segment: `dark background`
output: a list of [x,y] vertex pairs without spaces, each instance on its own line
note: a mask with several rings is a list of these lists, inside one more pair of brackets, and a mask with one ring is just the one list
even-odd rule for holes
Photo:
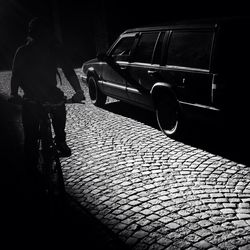
[[170,0],[150,0],[146,1],[126,0],[121,1],[89,0],[67,0],[36,0],[32,1],[18,0],[0,0],[0,69],[10,69],[16,48],[25,42],[27,31],[27,25],[31,18],[38,16],[49,16],[53,18],[57,26],[63,42],[69,53],[72,60],[76,67],[80,67],[83,62],[94,57],[98,51],[107,49],[117,37],[120,33],[129,28],[141,26],[172,22],[182,20],[212,17],[239,16],[248,16],[248,7],[246,2],[236,1],[202,0],[198,1]]

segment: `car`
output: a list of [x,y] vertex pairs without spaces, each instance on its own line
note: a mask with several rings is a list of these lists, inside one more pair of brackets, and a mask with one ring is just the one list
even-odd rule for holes
[[107,51],[84,63],[82,67],[82,79],[88,83],[89,94],[93,104],[99,107],[104,105],[108,96],[155,112],[159,127],[167,136],[174,137],[184,130],[186,122],[190,117],[197,117],[203,119],[216,117],[220,120],[230,122],[234,133],[241,130],[242,119],[247,117],[249,74],[250,47],[249,24],[249,18],[228,18],[197,20],[157,26],[135,28],[124,31]]

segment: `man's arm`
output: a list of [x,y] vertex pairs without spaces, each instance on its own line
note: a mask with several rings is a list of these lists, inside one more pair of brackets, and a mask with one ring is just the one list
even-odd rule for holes
[[76,92],[82,91],[80,83],[74,69],[72,64],[65,50],[60,46],[60,47],[58,46],[56,50],[57,54],[57,63],[59,67],[61,67],[64,74],[66,78],[67,79],[74,90]]
[[11,79],[11,96],[16,96],[18,95],[19,83],[18,77],[14,74],[12,74]]
[[67,79],[76,93],[80,91],[83,91],[80,85],[79,79],[78,78],[74,70],[73,71],[70,75],[66,76],[67,78]]
[[12,66],[11,84],[10,89],[11,87],[11,93],[10,93],[12,97],[18,96],[18,91],[20,84],[20,80],[18,76],[19,60],[19,50],[18,50],[15,55]]
[[81,88],[77,75],[74,73],[75,74],[71,76],[69,80],[69,83],[70,81],[72,87],[74,88],[75,92],[76,92],[72,98],[73,101],[76,102],[80,102],[85,100],[86,99],[84,93],[84,92]]
[[74,96],[71,98],[76,102],[80,102],[86,99],[85,98],[84,92],[81,87],[79,80],[77,76],[69,58],[66,53],[63,49],[62,47],[59,47],[57,51],[57,54],[58,66],[61,67],[64,74],[66,78],[74,90],[75,92]]

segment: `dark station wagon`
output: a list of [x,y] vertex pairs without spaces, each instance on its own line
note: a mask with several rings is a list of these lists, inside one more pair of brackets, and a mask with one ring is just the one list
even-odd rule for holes
[[217,20],[202,20],[161,26],[130,29],[123,32],[106,53],[97,56],[97,58],[84,63],[82,69],[82,77],[87,81],[91,100],[97,106],[105,105],[106,97],[109,96],[155,112],[159,127],[164,133],[170,136],[176,135],[189,116],[208,117],[220,117],[230,122],[236,132],[240,129],[240,125],[243,118],[247,118],[249,93],[248,88],[250,81],[250,52],[250,34],[249,18],[228,18]]

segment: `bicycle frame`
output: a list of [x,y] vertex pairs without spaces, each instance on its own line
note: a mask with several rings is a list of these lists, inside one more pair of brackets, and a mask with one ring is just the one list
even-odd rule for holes
[[47,117],[43,117],[40,121],[39,136],[40,149],[42,149],[44,153],[44,155],[49,157],[51,153],[52,154],[58,155],[56,148],[53,138],[52,131],[52,114],[49,112],[45,113],[47,114],[42,114],[46,116]]
[[47,185],[51,178],[51,172],[55,172],[54,176],[56,176],[57,181],[53,181],[58,185],[51,184],[58,187],[55,187],[60,190],[59,193],[63,194],[65,193],[65,189],[63,175],[61,167],[60,159],[59,158],[60,156],[57,150],[57,148],[53,139],[52,127],[53,113],[53,108],[60,106],[64,103],[77,103],[84,104],[84,102],[74,102],[73,98],[64,100],[60,103],[56,104],[51,104],[47,103],[43,104],[28,98],[27,99],[23,99],[22,104],[30,105],[34,105],[36,112],[37,118],[39,122],[39,131],[37,145],[38,147],[36,152],[38,153],[35,162],[37,168],[44,178]]
[[[65,191],[63,176],[61,165],[58,152],[55,143],[53,139],[52,128],[52,122],[53,116],[52,112],[53,106],[51,105],[43,105],[41,111],[40,123],[39,130],[39,145],[40,155],[43,159],[43,162],[40,170],[45,176],[48,186],[53,186],[47,188],[53,189],[52,192],[55,193],[55,192],[64,193]],[[56,192],[55,189],[59,189]]]

